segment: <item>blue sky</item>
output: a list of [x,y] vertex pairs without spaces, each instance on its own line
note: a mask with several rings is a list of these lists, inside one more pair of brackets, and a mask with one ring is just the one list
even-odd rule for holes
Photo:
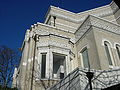
[[0,0],[0,45],[5,45],[11,48],[12,48],[16,49],[21,47],[24,37],[27,28],[28,30],[32,24],[39,22],[44,22],[45,18],[44,17],[50,5],[56,6],[62,8],[76,13],[80,12],[94,8],[109,4],[112,1],[110,0]]

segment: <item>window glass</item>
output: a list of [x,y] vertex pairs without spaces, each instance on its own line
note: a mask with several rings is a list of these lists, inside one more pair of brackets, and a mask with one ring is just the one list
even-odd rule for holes
[[116,45],[116,48],[119,59],[120,59],[120,46],[118,45]]
[[56,78],[63,78],[64,74],[65,64],[64,66],[65,56],[60,55],[56,54],[53,54],[53,77]]
[[42,58],[41,67],[41,78],[45,78],[46,65],[46,54],[42,54]]
[[89,62],[88,51],[86,47],[81,53],[82,53],[83,63],[85,68],[90,68]]
[[105,44],[105,49],[107,56],[107,60],[108,58],[109,65],[113,65],[112,62],[109,49],[108,45],[105,41],[104,46]]

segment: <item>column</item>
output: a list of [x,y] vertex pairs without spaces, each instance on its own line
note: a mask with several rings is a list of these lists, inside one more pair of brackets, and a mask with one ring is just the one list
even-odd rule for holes
[[70,59],[69,54],[65,57],[66,65],[66,74],[69,74],[70,70]]
[[39,78],[41,78],[41,67],[42,55],[39,51],[38,54],[38,69],[37,67],[38,70]]
[[50,64],[49,60],[50,56],[50,51],[48,50],[46,57],[46,78],[51,78],[49,77],[50,71],[49,73],[50,67],[49,69],[50,65],[48,64]]
[[28,60],[27,69],[26,82],[26,90],[30,90],[31,82],[31,78],[32,72],[31,74],[32,68],[32,62],[33,64],[32,60],[33,61],[34,47],[34,41],[31,35],[29,43],[29,47]]
[[50,67],[49,73],[50,71],[50,79],[52,79],[53,75],[53,54],[51,50],[50,51],[50,66],[49,69]]

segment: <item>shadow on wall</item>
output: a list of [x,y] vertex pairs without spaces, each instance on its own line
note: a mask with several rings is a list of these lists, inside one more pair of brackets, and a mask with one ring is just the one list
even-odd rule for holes
[[120,90],[120,84],[115,85],[101,90]]

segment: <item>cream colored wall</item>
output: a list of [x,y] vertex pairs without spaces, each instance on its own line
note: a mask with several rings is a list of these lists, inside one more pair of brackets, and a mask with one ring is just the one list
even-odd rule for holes
[[53,34],[65,37],[70,38],[75,38],[74,34],[67,31],[64,31],[55,27],[51,26],[44,25],[40,24],[39,23],[37,27],[38,29],[37,28],[38,32],[42,32],[40,33],[45,32],[47,33],[45,34]]
[[[61,28],[63,30],[73,32],[73,34],[82,23],[88,15],[93,15],[99,17],[100,17],[107,20],[111,22],[117,23],[115,18],[113,14],[113,11],[110,5],[106,5],[106,6],[99,7],[97,8],[82,12],[78,13],[74,13],[60,8],[52,6],[51,7],[49,10],[48,15],[47,13],[47,18],[46,18],[45,22],[47,22],[47,19],[48,21],[47,25],[48,24],[51,23],[52,27],[54,24],[53,16],[56,16],[56,21],[55,19],[56,23],[56,26],[54,27]],[[50,15],[51,17],[51,19],[48,19],[48,18]]]
[[[95,15],[96,16],[101,17],[108,20],[116,23],[115,18],[118,18],[116,22],[120,23],[120,17],[119,19],[120,11],[119,9],[113,16],[112,11],[112,10],[109,5],[107,5],[102,7],[94,9],[79,13],[74,13],[55,7],[51,7],[47,17],[51,16],[47,24],[51,24],[50,25],[42,24],[43,23],[38,23],[35,25],[31,27],[31,31],[29,32],[33,32],[39,35],[48,35],[47,37],[41,37],[40,36],[39,41],[37,44],[37,48],[40,49],[36,52],[38,56],[38,51],[42,51],[46,50],[47,54],[48,53],[50,49],[50,53],[53,52],[62,54],[66,55],[68,60],[67,63],[69,64],[67,67],[67,74],[79,66],[82,67],[82,60],[80,54],[80,52],[86,45],[88,49],[88,54],[92,70],[93,69],[100,69],[104,70],[105,69],[109,69],[108,61],[107,60],[105,50],[103,45],[102,44],[102,40],[106,40],[110,41],[112,46],[111,47],[113,57],[115,65],[113,66],[120,66],[120,62],[116,52],[116,50],[114,46],[115,43],[119,43],[120,45],[120,35],[115,34],[98,28],[92,27],[88,30],[86,34],[84,34],[74,45],[75,39],[75,35],[74,33],[77,29],[82,23],[89,14]],[[33,57],[34,47],[35,43],[31,35],[29,38],[31,38],[32,41],[29,40],[28,42],[27,51],[23,51],[23,55],[26,61],[27,70],[24,64],[23,66],[23,59],[21,62],[20,67],[19,82],[20,84],[23,89],[26,84],[26,90],[30,88],[31,87],[29,87],[31,83],[29,79],[29,81],[26,80],[31,76],[29,76],[31,72],[32,68],[31,69],[32,65],[30,63]],[[54,21],[52,16],[56,16],[56,26],[54,27]],[[51,57],[47,57],[48,62],[50,59],[51,61]],[[53,47],[49,47],[46,45],[53,45]],[[99,25],[103,25],[101,23],[97,22]],[[43,46],[42,48],[42,43],[44,43]],[[25,54],[24,52],[29,52]],[[71,59],[73,60],[69,61],[71,57]],[[23,83],[21,83],[22,79],[23,81]],[[55,34],[53,35],[49,35],[50,34]],[[112,25],[114,26],[114,24],[110,24]],[[109,24],[105,24],[108,25],[110,25]],[[52,67],[53,66],[49,67],[52,68]],[[23,69],[23,73],[22,71]]]
[[109,66],[107,59],[106,53],[104,45],[104,41],[103,43],[104,39],[105,41],[109,41],[111,45],[112,56],[114,61],[114,66],[112,67],[120,66],[120,61],[117,55],[116,49],[114,45],[115,43],[119,43],[120,45],[120,35],[115,34],[111,32],[106,31],[95,27],[93,27],[94,33],[95,41],[97,48],[96,47],[99,56],[97,57],[100,59],[97,59],[101,61],[100,62],[101,69],[105,70],[103,69],[110,69]]
[[[79,24],[74,23],[70,21],[68,21],[64,19],[57,17],[56,18],[55,23],[55,27],[58,28],[65,30],[63,31],[68,31],[74,33],[77,29],[79,25]],[[52,20],[51,23],[51,25],[54,25],[54,20]]]
[[96,46],[94,36],[92,28],[76,43],[77,55],[77,59],[79,62],[80,67],[84,67],[82,66],[82,62],[83,62],[81,58],[80,53],[81,52],[83,48],[87,47],[88,51],[88,54],[90,63],[90,67],[93,69],[101,69],[98,56],[98,51],[97,53]]
[[50,12],[49,13],[53,15],[54,14],[60,14],[74,19],[78,19],[79,16],[75,13],[62,9],[58,7],[51,6]]

